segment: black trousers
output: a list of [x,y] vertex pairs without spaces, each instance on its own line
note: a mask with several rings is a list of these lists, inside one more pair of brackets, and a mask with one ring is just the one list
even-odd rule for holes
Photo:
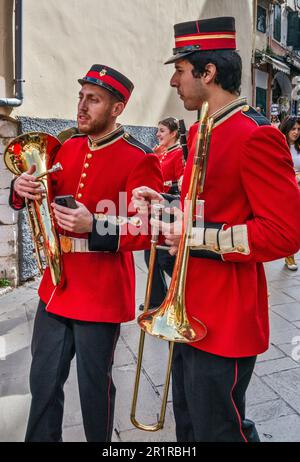
[[113,425],[115,394],[116,390],[112,380],[112,367],[115,348],[120,332],[120,324],[82,322],[61,317],[46,312],[44,303],[40,300],[35,320],[32,342],[32,362],[30,374],[30,386],[32,397],[31,406],[25,442],[55,442],[62,441],[62,424],[64,404],[64,394],[63,387],[68,377],[72,358],[76,355],[78,381],[83,422],[86,437],[88,442],[107,442],[111,440]]
[[255,365],[256,357],[240,358],[226,358],[207,353],[185,344],[175,344],[172,371],[173,404],[176,426],[176,434],[178,442],[259,442],[259,437],[253,422],[245,419],[245,395]]
[[[171,278],[173,271],[174,265],[176,257],[171,255],[166,251],[157,249],[157,251],[155,263],[154,268],[153,278],[153,282],[150,300],[150,305],[155,306],[160,306],[164,300],[168,289],[164,273],[165,271]],[[146,249],[144,256],[147,267],[149,267],[150,251]]]

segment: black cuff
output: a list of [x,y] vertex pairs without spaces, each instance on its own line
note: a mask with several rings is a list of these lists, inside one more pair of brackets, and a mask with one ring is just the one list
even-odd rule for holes
[[179,192],[178,186],[178,182],[173,182],[171,187],[170,188],[168,192],[168,195],[174,196],[178,196],[176,198],[180,197]]
[[91,251],[96,251],[117,252],[119,245],[119,226],[115,223],[110,222],[108,218],[103,220],[97,220],[94,216],[93,221],[93,228],[91,234],[90,232],[88,237],[89,249]]
[[180,201],[180,195],[174,195],[165,193],[161,193],[162,196],[166,201],[171,202],[176,201]]
[[16,178],[12,180],[10,187],[9,204],[9,205],[13,210],[18,211],[19,211],[25,208],[25,199],[23,200],[23,204],[22,206],[17,208],[17,207],[14,206],[13,201],[14,188],[14,184],[17,178]]
[[214,252],[202,249],[200,250],[190,250],[190,256],[194,258],[203,258],[217,260],[222,260],[221,255],[218,254]]
[[[198,250],[194,249],[190,249],[190,256],[194,258],[204,258],[222,261],[222,259],[221,255],[215,252],[209,250],[201,249]],[[221,230],[224,225],[224,223],[210,223],[206,222],[204,225],[204,231],[203,242],[205,246],[205,232],[207,228],[211,228]]]

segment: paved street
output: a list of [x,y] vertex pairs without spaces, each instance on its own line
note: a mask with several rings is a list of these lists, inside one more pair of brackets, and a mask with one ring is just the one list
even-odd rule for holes
[[[283,259],[266,265],[270,295],[271,343],[269,351],[258,358],[254,376],[247,395],[248,417],[255,420],[262,441],[278,442],[289,441],[300,441],[300,271],[292,273],[285,269]],[[30,359],[30,341],[37,300],[36,289],[39,281],[35,281],[1,296],[0,301],[0,441],[23,441],[30,400],[28,378]],[[114,441],[166,441],[171,442],[175,441],[174,426],[171,403],[169,403],[164,430],[156,433],[143,432],[133,428],[129,418],[139,332],[135,322],[123,325],[115,357],[114,372],[114,380],[119,391],[116,403]],[[141,400],[138,417],[145,423],[152,423],[155,413],[160,409],[160,399],[167,357],[167,343],[147,336],[143,372],[141,381],[142,387],[140,395]],[[64,425],[64,441],[84,441],[74,363],[65,390],[66,399]],[[146,278],[146,272],[142,253],[136,253],[137,281],[137,306],[143,301]],[[292,344],[293,339],[298,344]]]

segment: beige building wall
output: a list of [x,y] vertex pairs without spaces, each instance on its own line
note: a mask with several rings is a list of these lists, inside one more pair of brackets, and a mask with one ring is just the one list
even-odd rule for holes
[[[83,76],[92,63],[106,64],[116,68],[127,75],[135,84],[135,91],[123,117],[123,122],[131,125],[154,126],[161,117],[169,115],[183,117],[189,122],[195,119],[195,114],[189,114],[185,111],[174,90],[170,88],[169,81],[173,71],[173,65],[164,66],[163,62],[171,55],[174,45],[173,24],[195,19],[226,15],[234,15],[237,21],[238,45],[244,64],[243,94],[251,98],[251,66],[253,1],[249,0],[61,0],[24,0],[24,77],[26,81],[24,85],[24,102],[22,106],[13,110],[11,116],[73,119],[76,115],[77,96],[79,87],[76,79]],[[13,0],[0,0],[0,97],[13,97],[12,26],[12,12]],[[0,113],[9,112],[0,107]]]
[[[255,49],[262,50],[266,50],[268,46],[268,37],[269,33],[263,33],[259,31],[255,28],[256,37],[255,38]],[[260,5],[261,6],[266,9],[267,19],[267,31],[269,31],[271,26],[269,20],[270,1],[268,0],[256,0],[255,3]]]

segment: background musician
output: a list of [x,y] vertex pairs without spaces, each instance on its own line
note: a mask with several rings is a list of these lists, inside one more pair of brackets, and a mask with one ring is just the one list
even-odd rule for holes
[[179,136],[180,138],[178,123],[177,119],[170,117],[159,122],[158,125],[157,138],[160,144],[154,147],[153,151],[158,155],[162,171],[164,183],[164,192],[171,194],[178,194],[178,182],[183,174],[184,168],[184,161],[182,148],[179,142]]
[[[164,186],[164,192],[175,195],[179,193],[178,186],[178,182],[182,178],[184,170],[184,161],[183,150],[179,142],[179,128],[177,118],[169,117],[160,121],[158,124],[157,138],[160,143],[152,149],[159,159],[162,171]],[[167,285],[165,273],[170,277],[172,276],[175,258],[167,252],[158,249],[154,266],[153,281],[150,302],[150,308],[158,307],[163,301],[167,292]],[[148,268],[149,262],[150,251],[145,249],[145,261]],[[144,310],[144,304],[140,304],[139,310]]]

